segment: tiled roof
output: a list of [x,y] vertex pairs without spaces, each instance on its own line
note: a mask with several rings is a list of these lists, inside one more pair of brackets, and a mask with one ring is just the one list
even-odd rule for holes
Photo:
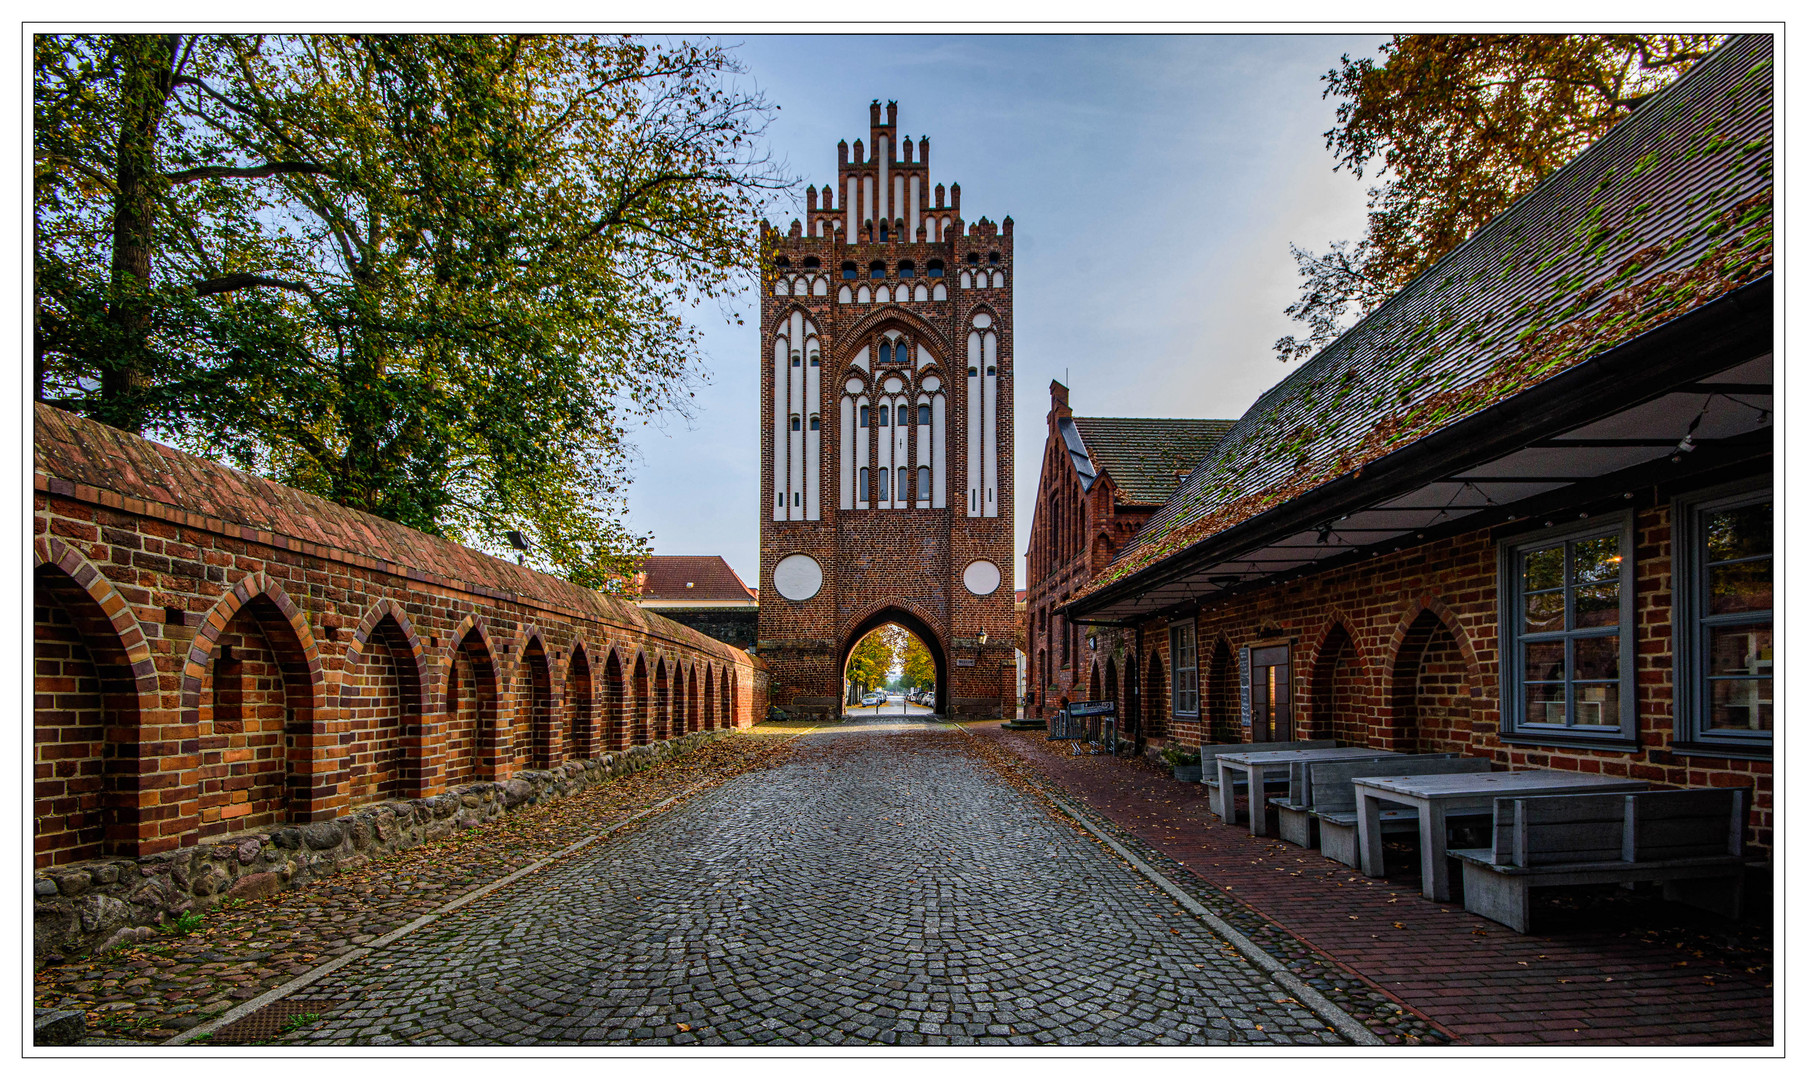
[[1234,426],[1234,420],[1076,417],[1072,419],[1096,472],[1109,472],[1126,504],[1161,505],[1189,473]]
[[712,601],[735,600],[753,602],[755,596],[721,556],[691,556],[653,555],[646,559],[642,569],[644,584],[640,595],[641,599]]
[[1095,591],[1423,438],[1770,273],[1772,266],[1773,83],[1771,39],[1737,36],[1649,102],[1259,399],[1087,591]]

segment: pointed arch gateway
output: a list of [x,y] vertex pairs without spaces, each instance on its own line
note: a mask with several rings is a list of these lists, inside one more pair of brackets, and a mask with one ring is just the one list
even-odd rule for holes
[[[843,636],[839,651],[839,667],[844,676],[853,648],[868,634],[884,625],[893,623],[905,629],[923,643],[929,652],[935,666],[935,713],[945,716],[950,710],[948,668],[946,648],[938,633],[921,616],[903,606],[883,606],[868,614]],[[737,686],[734,701],[738,702]],[[728,725],[733,727],[733,718]]]

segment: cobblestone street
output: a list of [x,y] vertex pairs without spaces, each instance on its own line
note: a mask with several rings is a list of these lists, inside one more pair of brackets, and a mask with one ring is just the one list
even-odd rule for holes
[[1134,870],[998,776],[951,725],[878,717],[804,735],[784,765],[738,776],[618,839],[595,846],[416,932],[305,988],[284,1041],[321,1044],[561,1044],[584,1043],[1007,1045],[1054,1044],[1338,1044],[1339,1033]]

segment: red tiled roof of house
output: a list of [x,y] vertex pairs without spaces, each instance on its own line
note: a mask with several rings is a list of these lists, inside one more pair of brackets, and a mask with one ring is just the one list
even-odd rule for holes
[[642,569],[644,582],[640,599],[715,601],[733,600],[757,601],[756,593],[748,588],[721,556],[709,555],[653,555],[646,559]]

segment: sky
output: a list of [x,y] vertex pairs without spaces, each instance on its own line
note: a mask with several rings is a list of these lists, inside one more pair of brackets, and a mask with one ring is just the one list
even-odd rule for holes
[[[722,37],[748,71],[741,81],[779,107],[766,133],[771,153],[805,184],[833,183],[838,140],[867,139],[870,100],[898,101],[900,134],[931,137],[933,183],[961,183],[963,218],[1015,219],[1016,586],[1020,588],[1045,435],[1049,380],[1066,383],[1076,415],[1235,418],[1286,373],[1271,344],[1300,328],[1283,314],[1300,283],[1288,244],[1316,250],[1364,231],[1367,182],[1337,171],[1322,137],[1334,122],[1335,101],[1323,100],[1321,78],[1345,54],[1375,56],[1377,36],[793,36]],[[710,373],[695,397],[694,417],[640,430],[628,505],[628,527],[652,534],[655,554],[721,554],[748,584],[757,588],[760,509],[758,296],[750,288],[734,305],[746,319],[739,327],[716,306],[696,310]],[[783,230],[802,212],[800,186],[796,205],[774,206],[769,219]]]

